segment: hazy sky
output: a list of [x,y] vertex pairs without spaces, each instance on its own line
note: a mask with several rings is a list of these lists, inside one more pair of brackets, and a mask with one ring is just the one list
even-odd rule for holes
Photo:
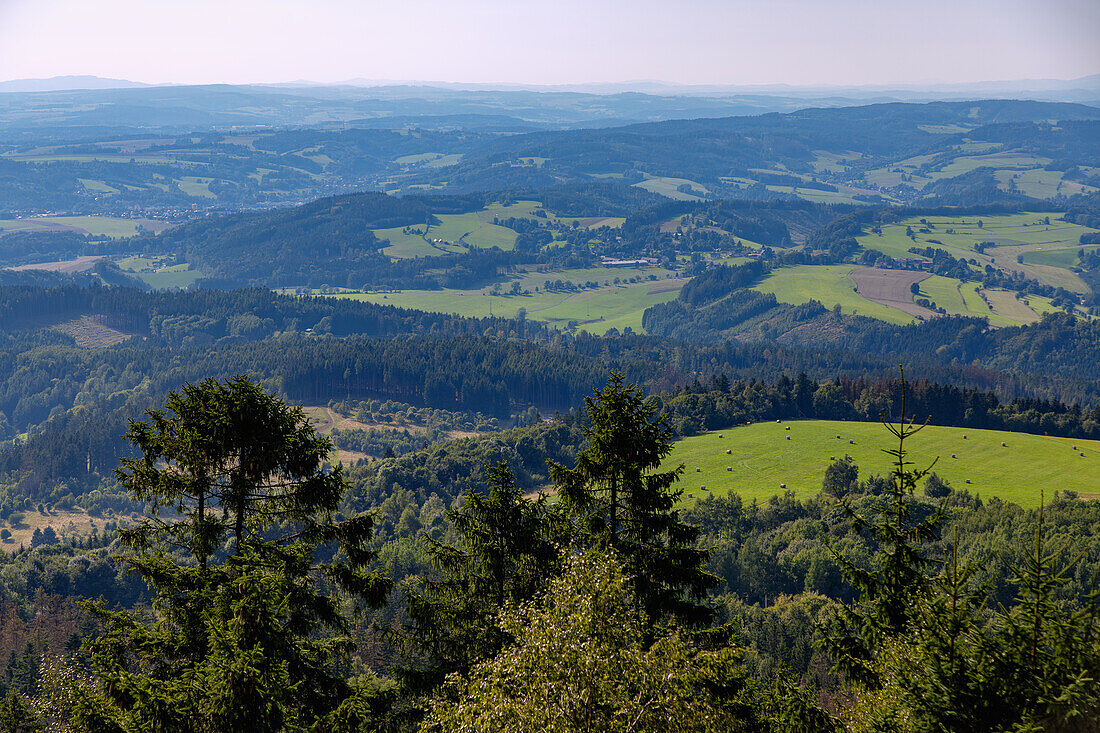
[[1072,78],[1100,72],[1100,0],[538,0],[297,0],[0,0],[0,79],[86,74],[153,82],[273,82],[298,80],[335,81],[355,78],[476,82],[571,83],[656,79],[684,83],[769,84],[863,84],[953,82],[1030,78]]

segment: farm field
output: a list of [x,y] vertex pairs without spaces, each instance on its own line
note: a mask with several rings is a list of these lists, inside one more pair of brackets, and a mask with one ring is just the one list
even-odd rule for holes
[[827,309],[839,305],[844,313],[871,317],[897,324],[906,324],[914,321],[913,316],[891,307],[873,302],[859,295],[855,290],[855,284],[850,276],[854,267],[850,265],[832,265],[826,266],[800,265],[779,269],[753,288],[757,291],[774,294],[778,301],[795,305],[805,303],[812,299],[819,300]]
[[[747,501],[762,501],[787,489],[802,499],[819,492],[826,467],[836,458],[851,455],[860,469],[860,479],[890,472],[889,458],[882,449],[897,447],[894,439],[879,423],[808,420],[758,423],[686,438],[677,442],[662,468],[686,464],[680,485],[688,502],[709,495],[722,496],[735,491]],[[920,469],[938,458],[933,470],[956,489],[966,489],[986,499],[995,496],[1028,508],[1038,506],[1042,490],[1048,499],[1057,491],[1071,490],[1100,497],[1100,442],[965,428],[930,426],[907,442],[911,458]]]
[[154,289],[185,288],[191,285],[204,275],[201,271],[191,269],[188,263],[171,264],[161,259],[135,256],[120,259],[115,262],[119,268],[140,279]]
[[[1070,269],[1075,263],[1081,235],[1098,230],[1057,220],[1058,212],[1028,212],[1014,215],[946,217],[938,216],[912,218],[881,226],[882,234],[869,234],[856,238],[864,248],[877,250],[897,259],[915,257],[908,249],[930,247],[946,250],[957,258],[975,259],[980,267],[990,264],[1006,271],[1018,271],[1051,284],[1076,292],[1087,292],[1086,285]],[[982,254],[974,247],[983,242],[992,242]],[[907,227],[912,229],[914,236],[911,240],[906,234]]]
[[[603,334],[612,328],[623,329],[628,326],[636,332],[642,332],[641,321],[645,308],[674,299],[687,281],[678,279],[604,286],[577,292],[542,291],[528,295],[493,295],[490,290],[399,291],[387,293],[358,293],[349,291],[323,294],[329,297],[342,297],[405,308],[473,317],[494,316],[514,319],[521,308],[526,310],[526,319],[564,326],[575,320],[580,329],[596,334]],[[557,274],[539,273],[535,278],[539,287],[548,276],[557,280]]]
[[139,226],[152,231],[160,231],[170,226],[167,222],[145,219],[134,219],[100,216],[58,216],[15,219],[0,219],[0,231],[27,231],[44,230],[62,231],[68,230],[95,236],[107,236],[115,238],[127,237],[135,235]]
[[[701,184],[688,179],[668,177],[651,177],[632,185],[675,200],[690,201],[703,200],[703,195],[710,192]],[[687,185],[695,193],[680,191],[679,187]]]

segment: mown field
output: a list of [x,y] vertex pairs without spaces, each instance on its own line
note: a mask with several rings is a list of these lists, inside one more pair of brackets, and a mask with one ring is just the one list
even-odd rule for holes
[[[890,472],[890,457],[881,451],[896,447],[896,441],[880,423],[807,420],[761,423],[695,436],[678,441],[663,467],[686,464],[681,484],[686,500],[735,492],[750,502],[788,491],[803,499],[820,491],[825,469],[834,460],[850,454],[860,469],[860,478]],[[1048,437],[1009,432],[930,426],[906,442],[912,460],[922,469],[938,459],[933,470],[955,488],[964,488],[987,499],[995,496],[1029,508],[1039,505],[1041,492],[1049,498],[1055,491],[1070,490],[1100,498],[1100,441]]]

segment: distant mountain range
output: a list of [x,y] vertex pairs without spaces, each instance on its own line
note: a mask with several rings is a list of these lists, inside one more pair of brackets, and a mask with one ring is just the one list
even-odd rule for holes
[[[1070,80],[1046,79],[1001,80],[965,83],[869,85],[707,84],[684,84],[653,80],[547,85],[503,83],[472,83],[437,81],[357,78],[331,83],[302,80],[273,84],[229,85],[243,87],[275,87],[284,89],[330,87],[438,89],[442,90],[475,92],[498,91],[531,91],[601,95],[636,93],[659,96],[727,98],[732,97],[792,97],[820,100],[839,98],[850,100],[912,101],[933,99],[1010,97],[1040,99],[1048,101],[1100,102],[1100,73]],[[112,78],[73,75],[46,78],[0,81],[0,92],[18,93],[84,90],[126,89],[158,86],[203,86],[155,84]]]

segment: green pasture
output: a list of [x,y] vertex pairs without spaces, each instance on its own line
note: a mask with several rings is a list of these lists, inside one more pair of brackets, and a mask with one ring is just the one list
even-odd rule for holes
[[707,188],[699,183],[688,179],[669,177],[649,177],[645,180],[632,185],[675,200],[694,201],[702,200],[703,196],[679,191],[679,187],[685,184],[691,186],[692,190],[700,194],[705,194],[709,192]]
[[119,190],[103,181],[91,179],[79,178],[77,179],[86,190],[94,193],[117,194]]
[[115,263],[119,268],[140,279],[154,289],[187,288],[203,276],[201,271],[191,269],[189,264],[185,263],[175,264],[166,264],[162,259],[139,256],[132,256],[119,259]]
[[989,294],[994,293],[1002,293],[1006,291],[983,291],[994,306],[992,310],[979,295],[980,285],[975,282],[963,282],[955,279],[933,275],[920,282],[920,297],[925,297],[946,310],[948,314],[981,317],[988,318],[993,326],[1014,326],[1032,322],[1038,319],[1039,315],[1021,303],[1024,310],[1016,308],[1009,309],[1013,316],[1007,315],[997,308],[1000,299]]
[[[1069,250],[1076,253],[1081,235],[1097,230],[1059,220],[1059,212],[1026,212],[1012,215],[982,216],[971,215],[955,217],[929,216],[923,224],[918,216],[881,226],[882,235],[871,233],[858,237],[859,242],[865,249],[874,249],[896,258],[911,258],[917,256],[907,251],[912,247],[931,247],[945,250],[958,258],[977,260],[981,267],[991,264],[1002,269],[1023,271],[1050,284],[1078,292],[1086,292],[1086,285],[1065,265],[1067,254],[1058,255],[1046,260],[1040,255],[1036,260],[1033,255],[1042,252]],[[982,255],[974,248],[980,242],[993,242]],[[914,238],[906,236],[906,227],[912,227]],[[1016,261],[1018,255],[1022,256],[1023,264]]]
[[[408,290],[385,293],[367,293],[348,291],[324,294],[314,290],[310,294],[346,298],[405,308],[471,317],[491,316],[514,318],[522,307],[528,319],[565,326],[574,320],[582,330],[601,334],[614,327],[620,330],[628,326],[638,333],[642,330],[641,319],[646,308],[674,299],[686,280],[664,280],[604,285],[597,288],[572,293],[541,290],[545,278],[566,280],[563,273],[538,273],[526,275],[532,288],[536,285],[541,289],[528,295],[493,295],[490,289],[476,290],[449,289],[437,291]],[[625,271],[616,271],[619,276],[625,275]],[[586,279],[596,280],[591,274]]]
[[189,196],[207,198],[214,198],[215,194],[209,190],[209,185],[214,179],[201,177],[185,176],[179,179],[178,186],[183,193]]
[[115,238],[134,236],[139,225],[158,231],[167,227],[164,222],[145,219],[130,219],[102,216],[56,216],[0,220],[0,231],[29,231],[56,228],[55,226],[69,227],[94,236],[107,236]]
[[752,289],[774,294],[778,301],[795,305],[805,303],[812,299],[820,301],[827,309],[839,305],[844,313],[867,316],[893,323],[904,324],[914,322],[913,317],[894,308],[867,300],[855,292],[855,285],[849,276],[853,268],[850,264],[826,266],[801,265],[778,269]]
[[[686,465],[680,485],[688,502],[709,495],[722,496],[734,491],[748,501],[761,501],[787,490],[804,499],[820,490],[824,472],[833,459],[851,455],[860,469],[860,479],[891,471],[890,458],[881,451],[896,447],[896,440],[878,423],[809,420],[759,423],[691,437],[676,442],[663,468]],[[995,496],[1028,508],[1038,506],[1042,490],[1049,501],[1055,491],[1073,490],[1087,495],[1100,493],[1100,441],[1048,437],[1019,433],[930,426],[906,442],[909,458],[921,469],[936,461],[933,471],[957,489],[966,489],[986,499]]]

